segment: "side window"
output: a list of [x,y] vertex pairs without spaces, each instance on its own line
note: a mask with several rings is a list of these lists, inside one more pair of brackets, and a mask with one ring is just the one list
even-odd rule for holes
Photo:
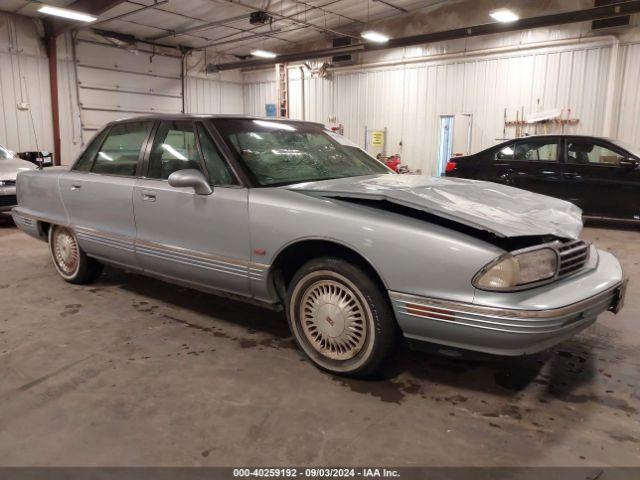
[[206,168],[209,174],[211,183],[215,185],[236,185],[237,181],[212,139],[202,124],[198,123],[196,128]]
[[162,179],[166,180],[175,171],[186,169],[196,169],[201,170],[199,153],[197,147],[194,129],[192,122],[163,122],[158,129],[150,157],[149,162],[148,178]]
[[514,160],[527,161],[545,161],[558,162],[558,155],[557,157],[558,148],[557,139],[551,139],[549,140],[527,140],[516,142],[514,149]]
[[74,166],[73,170],[80,171],[89,171],[100,147],[110,128],[106,128],[95,136],[88,146],[81,155]]
[[135,176],[138,159],[141,149],[153,124],[152,120],[142,122],[130,122],[118,124],[111,128],[106,139],[99,150],[92,168],[92,172],[97,173],[130,176]]
[[514,145],[512,144],[513,145],[508,145],[501,148],[496,151],[494,156],[494,160],[498,161],[505,160],[513,160],[514,152]]
[[568,163],[577,164],[595,164],[612,165],[617,166],[623,158],[623,155],[600,144],[587,140],[572,140],[568,142],[567,151],[567,159]]

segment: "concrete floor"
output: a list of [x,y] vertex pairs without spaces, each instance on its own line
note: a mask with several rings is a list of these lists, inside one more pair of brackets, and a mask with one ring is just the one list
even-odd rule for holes
[[294,348],[283,315],[113,270],[89,287],[71,286],[58,277],[49,261],[46,245],[21,234],[9,221],[0,222],[0,465],[395,465],[513,465],[640,465],[640,329],[640,234],[637,230],[585,229],[584,237],[617,254],[631,279],[625,310],[617,316],[606,312],[595,326],[547,353],[531,358],[458,360],[401,349],[379,380],[366,382],[336,378],[318,371]]

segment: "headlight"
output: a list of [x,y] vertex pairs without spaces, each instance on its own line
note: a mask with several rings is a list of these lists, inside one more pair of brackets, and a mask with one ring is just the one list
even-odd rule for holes
[[554,278],[557,272],[558,264],[558,256],[555,250],[548,248],[543,248],[535,250],[519,253],[503,255],[482,269],[474,278],[472,283],[477,288],[484,290],[503,291],[516,290],[540,282]]

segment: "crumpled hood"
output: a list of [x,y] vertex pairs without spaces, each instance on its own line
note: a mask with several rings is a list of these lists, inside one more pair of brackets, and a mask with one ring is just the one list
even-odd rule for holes
[[290,190],[328,197],[340,197],[370,200],[383,200],[419,210],[475,228],[488,231],[500,236],[509,237],[535,235],[554,235],[565,238],[577,238],[582,230],[581,210],[570,202],[495,183],[457,178],[410,175],[377,175],[302,183],[288,186]]
[[16,159],[0,159],[0,180],[15,180],[18,172],[26,170],[32,170],[38,168],[33,164],[24,160]]

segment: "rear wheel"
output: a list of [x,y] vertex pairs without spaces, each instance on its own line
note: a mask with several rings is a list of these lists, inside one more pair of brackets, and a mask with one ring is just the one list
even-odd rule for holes
[[88,257],[78,244],[75,234],[70,228],[66,227],[54,225],[50,227],[48,237],[51,256],[55,267],[61,277],[68,282],[76,284],[87,284],[96,280],[101,274],[103,269],[103,265],[95,259]]
[[301,350],[320,368],[337,374],[362,377],[374,373],[389,354],[396,342],[397,330],[395,320],[384,291],[360,268],[339,258],[321,258],[309,262],[300,268],[291,281],[287,297],[287,314],[291,329]]

